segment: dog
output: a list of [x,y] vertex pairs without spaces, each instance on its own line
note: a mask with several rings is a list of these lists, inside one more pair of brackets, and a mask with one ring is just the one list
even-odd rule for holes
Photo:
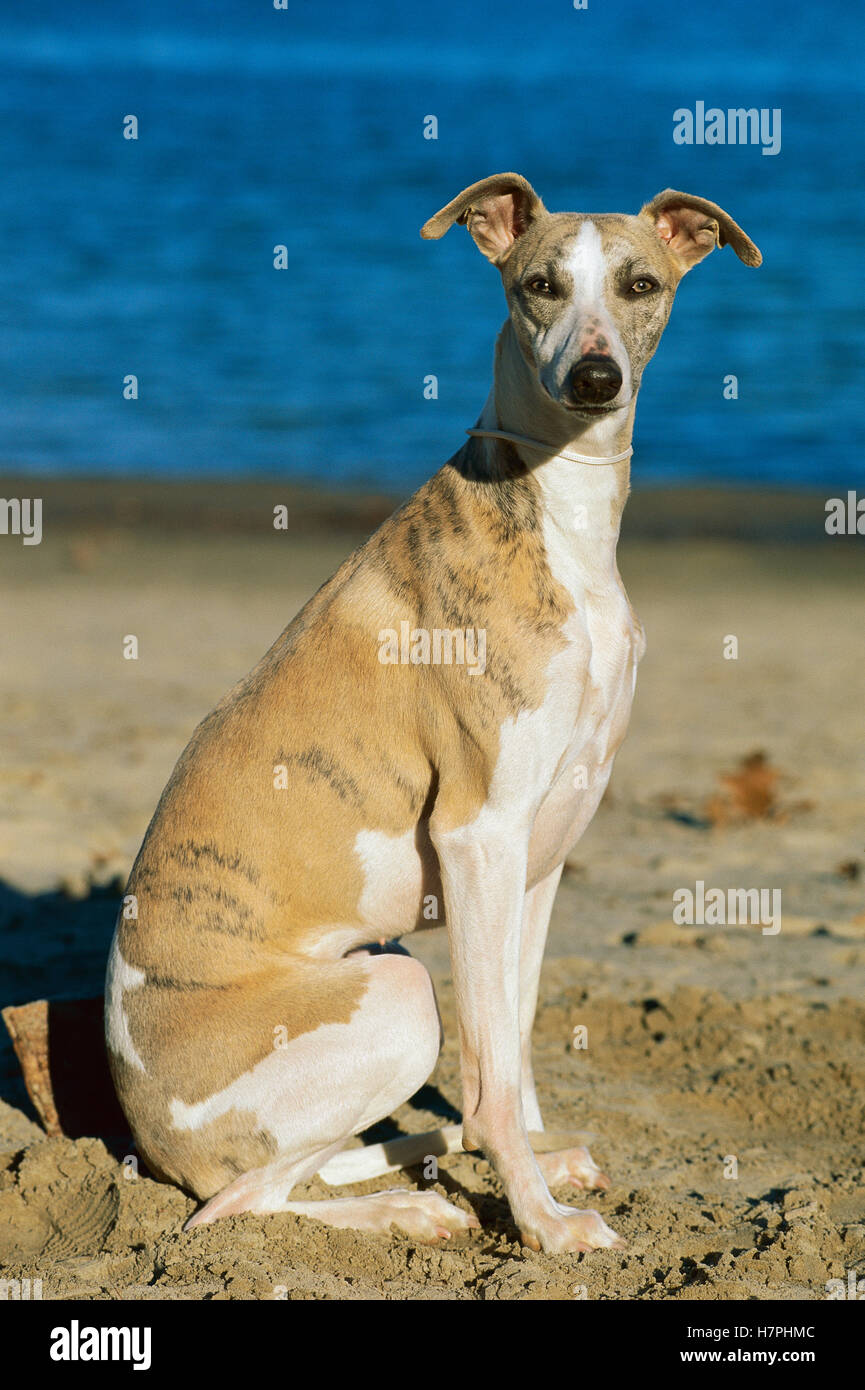
[[[525,177],[507,172],[469,186],[423,226],[422,237],[436,239],[459,223],[501,274],[509,313],[496,345],[494,383],[481,417],[458,452],[351,557],[297,615],[258,664],[198,726],[166,786],[133,867],[111,951],[106,984],[106,1040],[115,1087],[148,1168],[204,1201],[188,1226],[243,1212],[294,1212],[334,1225],[440,1241],[479,1223],[435,1192],[404,1190],[291,1202],[292,1188],[315,1174],[337,1186],[461,1146],[494,1164],[524,1245],[552,1253],[623,1245],[597,1212],[559,1204],[549,1186],[604,1187],[608,1182],[584,1147],[535,1154],[543,1126],[532,1073],[531,1038],[546,931],[563,865],[597,808],[627,727],[644,636],[619,577],[615,549],[628,490],[634,409],[644,369],[659,343],[681,277],[717,246],[730,245],[745,265],[760,265],[759,249],[720,206],[668,189],[631,216],[549,213]],[[462,1074],[462,1125],[362,1149],[347,1141],[404,1103],[428,1080],[440,1051],[441,1026],[433,985],[423,964],[388,942],[439,924],[447,929],[456,997]]]

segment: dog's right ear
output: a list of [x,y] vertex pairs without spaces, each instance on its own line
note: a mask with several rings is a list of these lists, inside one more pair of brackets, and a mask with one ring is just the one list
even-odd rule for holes
[[517,240],[537,218],[546,211],[542,202],[526,179],[516,173],[505,173],[489,177],[467,188],[425,223],[421,230],[421,237],[428,239],[440,239],[455,221],[466,226],[478,247],[493,264],[501,265]]

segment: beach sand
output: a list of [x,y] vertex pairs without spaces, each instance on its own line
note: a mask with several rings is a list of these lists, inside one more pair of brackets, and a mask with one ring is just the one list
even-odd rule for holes
[[[612,1183],[608,1193],[557,1192],[560,1199],[597,1208],[630,1245],[627,1252],[552,1257],[521,1250],[496,1178],[480,1156],[442,1158],[436,1182],[417,1170],[356,1188],[427,1185],[479,1214],[483,1229],[437,1248],[327,1228],[289,1216],[235,1218],[182,1234],[193,1200],[147,1178],[94,1135],[46,1139],[35,1123],[10,1044],[0,1041],[0,1264],[3,1278],[42,1279],[42,1298],[705,1299],[825,1299],[827,1280],[865,1273],[865,862],[862,637],[865,627],[865,552],[860,541],[824,537],[822,498],[754,492],[636,490],[627,511],[619,568],[649,637],[629,732],[598,816],[570,858],[555,906],[536,1029],[536,1076],[548,1127],[584,1135]],[[99,994],[119,892],[168,774],[197,722],[265,650],[297,609],[390,507],[389,499],[318,493],[269,483],[169,484],[5,479],[4,495],[44,497],[44,539],[38,547],[0,536],[0,584],[4,597],[0,699],[5,733],[0,788],[0,1005]],[[434,931],[406,941],[433,971],[447,1039],[431,1083],[393,1118],[403,1133],[453,1120],[460,1100],[454,1004],[445,937]],[[672,893],[700,881],[708,887],[781,890],[782,927],[674,925]],[[767,766],[779,772],[765,808],[759,801]],[[288,505],[288,530],[273,530],[273,506]],[[122,658],[126,635],[138,637],[138,660]],[[723,658],[728,636],[738,638],[738,660]],[[574,1048],[574,1028],[587,1028],[587,1048]]]

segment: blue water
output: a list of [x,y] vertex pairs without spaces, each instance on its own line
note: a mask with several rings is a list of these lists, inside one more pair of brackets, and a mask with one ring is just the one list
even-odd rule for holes
[[[485,401],[503,302],[499,278],[459,227],[437,244],[419,240],[420,223],[466,184],[504,168],[524,172],[553,210],[630,211],[668,184],[725,205],[764,250],[762,270],[744,268],[729,249],[713,255],[684,281],[662,346],[646,374],[637,417],[636,474],[651,481],[709,478],[847,487],[862,483],[863,267],[863,10],[838,0],[808,6],[774,0],[694,6],[598,0],[575,12],[570,0],[500,0],[300,4],[278,12],[269,0],[148,0],[143,6],[50,0],[26,7],[0,3],[0,229],[0,463],[37,472],[274,475],[406,490],[456,449]],[[765,157],[759,147],[674,145],[673,110],[706,106],[782,108],[782,151]],[[139,117],[139,141],[121,139],[121,120],[129,112]],[[139,377],[139,400],[121,399],[125,374]],[[288,246],[290,269],[273,270],[272,248]],[[438,376],[439,400],[423,400],[423,377]],[[427,114],[439,118],[438,141],[421,138]],[[726,374],[738,376],[739,399],[722,399]]]

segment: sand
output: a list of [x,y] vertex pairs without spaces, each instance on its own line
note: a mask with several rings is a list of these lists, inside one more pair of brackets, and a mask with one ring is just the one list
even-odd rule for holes
[[[428,1185],[479,1215],[483,1229],[432,1249],[404,1239],[334,1231],[291,1216],[241,1217],[182,1234],[193,1200],[123,1164],[123,1152],[90,1135],[46,1139],[36,1124],[8,1043],[0,1052],[0,1266],[3,1278],[41,1278],[43,1299],[825,1299],[827,1280],[865,1273],[865,924],[861,658],[865,613],[862,543],[822,540],[822,501],[761,494],[639,494],[632,497],[619,566],[649,638],[631,726],[600,813],[569,861],[553,917],[536,1031],[536,1076],[548,1127],[584,1136],[613,1183],[608,1193],[558,1192],[559,1199],[595,1207],[629,1242],[628,1252],[550,1257],[521,1249],[497,1180],[482,1156],[442,1158],[436,1182],[417,1170],[351,1190]],[[0,703],[6,735],[0,776],[0,1004],[98,994],[120,888],[169,771],[196,722],[257,658],[308,596],[387,508],[387,500],[327,496],[270,485],[45,484],[45,538],[38,548],[2,537],[0,567],[4,603]],[[431,967],[444,1017],[446,1044],[431,1083],[371,1137],[453,1121],[460,1100],[454,1007],[445,939],[436,931],[406,942]],[[782,930],[765,936],[758,925],[681,927],[672,922],[673,892],[696,884],[782,891]],[[758,749],[779,773],[768,816],[739,820],[722,779]],[[290,530],[272,530],[272,505],[289,502]],[[123,660],[123,638],[138,636],[139,660]],[[738,636],[738,660],[722,658],[727,636]],[[577,1026],[587,1028],[587,1048],[572,1046]]]

